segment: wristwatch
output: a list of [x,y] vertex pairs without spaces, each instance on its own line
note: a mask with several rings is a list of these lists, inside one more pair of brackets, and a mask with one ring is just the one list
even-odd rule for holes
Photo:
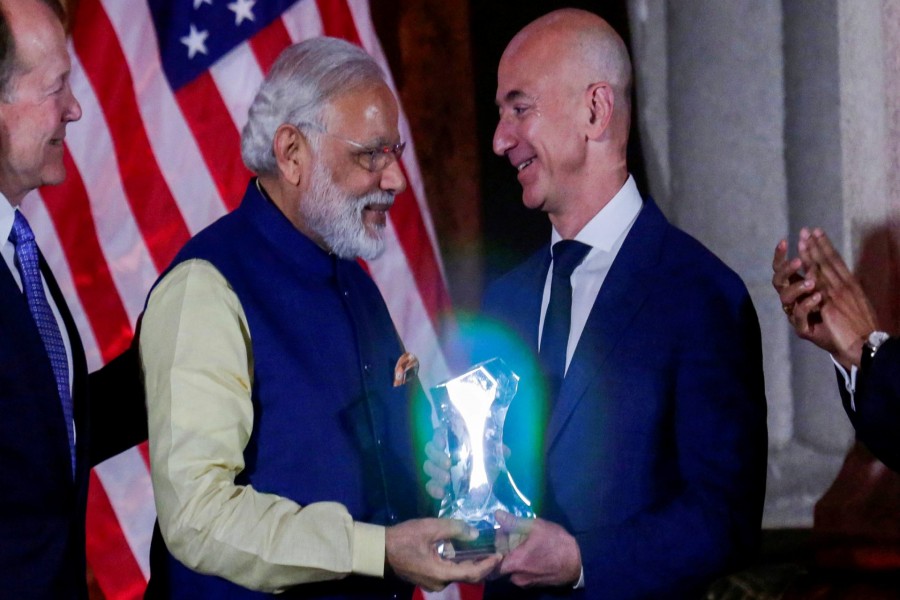
[[888,333],[881,331],[873,331],[867,338],[866,342],[863,345],[860,367],[861,371],[866,371],[871,364],[880,346],[890,337]]

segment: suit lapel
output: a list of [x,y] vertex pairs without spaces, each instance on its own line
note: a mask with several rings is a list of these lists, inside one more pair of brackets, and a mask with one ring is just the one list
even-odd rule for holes
[[603,370],[618,340],[622,337],[652,290],[652,274],[648,271],[658,263],[667,222],[652,200],[648,198],[613,263],[593,306],[561,387],[557,402],[551,415],[545,439],[546,449],[550,449],[590,384]]
[[[503,277],[490,287],[484,300],[484,310],[487,315],[498,320],[515,331],[524,343],[536,353],[538,345],[538,328],[543,292],[547,274],[550,264],[549,244],[532,255],[516,269]],[[475,355],[478,360],[485,360],[496,355],[496,348],[491,347],[482,350]]]
[[[33,376],[55,382],[51,364],[25,298],[8,269],[3,265],[0,269],[0,296],[2,296],[3,314],[2,320],[10,326],[6,332],[17,339],[18,348],[28,348],[30,354],[44,364],[35,364]],[[85,359],[77,329],[56,282],[42,255],[39,255],[39,265],[48,287],[64,321],[72,350],[73,368],[73,396],[78,442],[82,447],[87,438],[82,435],[84,428],[79,425],[84,422],[84,401],[86,373]],[[47,444],[52,447],[60,468],[71,474],[69,454],[68,433],[64,422],[61,404],[57,392],[39,398],[45,405],[42,409],[48,417],[40,426],[47,428]]]
[[[87,372],[86,361],[80,336],[68,306],[51,270],[40,252],[40,268],[53,300],[62,318],[70,344],[72,356],[72,392],[73,412],[76,430],[76,468],[80,469],[86,457],[87,446],[86,423],[87,418],[86,387]],[[65,433],[63,440],[68,440],[68,434]],[[66,442],[66,451],[68,454],[68,446]]]
[[528,278],[524,283],[525,292],[522,296],[523,300],[522,305],[523,313],[518,322],[525,324],[532,324],[525,333],[525,339],[531,347],[537,349],[541,307],[546,280],[551,261],[550,249],[548,244],[532,257],[533,266],[527,270]]
[[50,291],[52,298],[58,309],[63,320],[71,346],[74,375],[75,381],[86,372],[86,363],[80,336],[72,315],[52,272],[41,253],[40,258],[40,269]]

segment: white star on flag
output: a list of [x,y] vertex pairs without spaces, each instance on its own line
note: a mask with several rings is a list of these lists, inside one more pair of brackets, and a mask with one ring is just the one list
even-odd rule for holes
[[198,10],[200,6],[204,4],[209,4],[210,6],[214,5],[212,0],[194,0],[193,6],[194,10]]
[[209,34],[206,30],[202,31],[198,31],[193,22],[190,26],[190,32],[188,36],[185,36],[179,39],[183,44],[187,46],[188,52],[188,58],[192,59],[197,53],[208,54],[205,42]]
[[255,3],[255,0],[237,0],[227,5],[228,9],[234,12],[236,21],[234,25],[238,26],[246,19],[251,21],[255,21],[255,18],[252,12],[253,7]]

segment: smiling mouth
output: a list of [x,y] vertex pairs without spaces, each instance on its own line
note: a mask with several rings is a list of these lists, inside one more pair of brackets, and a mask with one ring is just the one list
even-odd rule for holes
[[520,172],[522,171],[530,165],[535,161],[536,157],[532,157],[516,166],[517,171]]
[[385,213],[391,208],[392,204],[390,203],[375,203],[371,204],[364,205],[364,210]]
[[365,205],[363,208],[364,213],[368,213],[374,218],[374,222],[369,224],[382,229],[386,224],[386,219],[388,211],[391,207],[393,203],[374,203]]

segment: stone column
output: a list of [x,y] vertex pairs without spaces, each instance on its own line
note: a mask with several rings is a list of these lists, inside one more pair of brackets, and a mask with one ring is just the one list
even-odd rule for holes
[[[857,206],[851,198],[886,195],[873,171],[883,172],[886,145],[875,137],[886,128],[876,115],[885,113],[877,71],[883,70],[877,25],[885,19],[869,2],[810,2],[683,0],[675,4],[658,0],[632,0],[630,4],[641,125],[652,188],[671,220],[702,241],[740,275],[748,286],[760,319],[769,410],[770,460],[765,521],[766,526],[804,526],[812,523],[812,507],[836,475],[853,435],[839,402],[828,355],[794,337],[770,285],[772,252],[777,241],[787,235],[794,245],[798,228],[804,225],[822,225],[845,251],[849,250],[855,214],[869,214],[872,208]],[[851,77],[863,79],[851,86]]]

